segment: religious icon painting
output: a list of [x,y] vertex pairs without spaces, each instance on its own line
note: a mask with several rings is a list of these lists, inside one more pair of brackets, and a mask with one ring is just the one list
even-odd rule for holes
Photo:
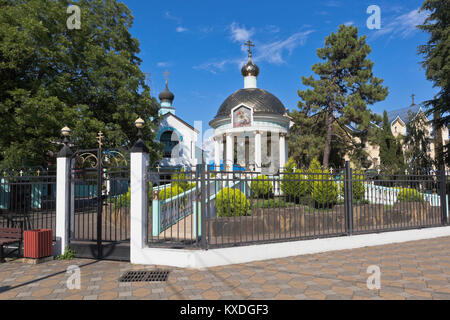
[[242,106],[234,110],[233,115],[233,127],[235,128],[246,127],[250,127],[252,124],[252,110],[249,108]]

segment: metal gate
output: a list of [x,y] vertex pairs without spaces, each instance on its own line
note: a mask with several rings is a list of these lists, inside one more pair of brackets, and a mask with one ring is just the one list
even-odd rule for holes
[[70,175],[71,212],[70,219],[70,247],[74,250],[76,257],[101,259],[122,260],[129,260],[130,224],[130,202],[129,155],[128,151],[120,151],[116,149],[102,148],[101,140],[103,136],[99,133],[99,149],[79,150],[72,156]]

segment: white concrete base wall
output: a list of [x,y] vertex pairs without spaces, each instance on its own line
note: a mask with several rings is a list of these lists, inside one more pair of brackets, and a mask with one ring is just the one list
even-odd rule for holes
[[171,266],[175,267],[199,269],[211,267],[245,263],[273,259],[302,255],[359,248],[435,238],[450,236],[450,227],[440,227],[427,229],[400,231],[375,234],[349,236],[312,240],[289,242],[219,249],[214,249],[205,251],[199,250],[185,250],[150,248],[144,248],[140,250],[135,249],[131,257],[131,263],[145,265]]

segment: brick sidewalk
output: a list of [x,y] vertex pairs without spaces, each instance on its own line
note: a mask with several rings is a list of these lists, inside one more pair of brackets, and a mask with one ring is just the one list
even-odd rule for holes
[[[197,270],[170,268],[171,272],[166,283],[137,283],[131,284],[119,283],[118,279],[123,272],[130,270],[154,269],[154,267],[133,266],[129,263],[90,260],[54,261],[38,265],[28,265],[17,262],[0,264],[0,299],[147,299],[224,299],[228,300],[259,299],[443,299],[450,300],[450,237],[368,248],[309,255],[238,265]],[[365,283],[370,275],[365,272],[370,265],[378,265],[381,269],[381,291],[369,291]],[[69,276],[65,271],[69,265],[78,265],[81,269],[81,290],[68,290],[65,282]]]

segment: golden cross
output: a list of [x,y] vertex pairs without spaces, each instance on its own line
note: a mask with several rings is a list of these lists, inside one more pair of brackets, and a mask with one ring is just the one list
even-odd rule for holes
[[104,137],[102,132],[101,131],[98,133],[97,140],[99,147],[99,149],[102,148],[103,144],[102,141]]
[[248,51],[249,55],[249,57],[252,57],[252,54],[251,47],[255,47],[255,44],[250,41],[252,40],[249,40],[244,44],[249,47]]
[[163,73],[165,77],[166,85],[167,83],[170,75],[171,75],[167,69],[164,73],[163,71]]

